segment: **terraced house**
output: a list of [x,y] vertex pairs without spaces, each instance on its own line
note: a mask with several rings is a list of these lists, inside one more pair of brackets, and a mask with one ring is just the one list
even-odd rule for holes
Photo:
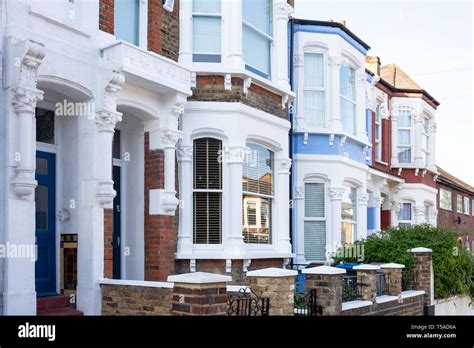
[[1,4],[2,80],[1,98],[5,116],[1,120],[0,190],[1,242],[6,245],[38,245],[38,260],[15,257],[0,259],[0,309],[3,314],[35,314],[48,308],[47,296],[75,294],[78,310],[86,314],[100,314],[101,291],[99,281],[102,277],[131,280],[165,280],[169,274],[199,270],[212,270],[242,278],[246,269],[269,265],[282,266],[292,255],[289,234],[289,157],[287,108],[293,98],[288,79],[287,24],[292,8],[285,0],[237,1],[82,0],[64,1],[2,0]]
[[295,18],[291,23],[292,44],[290,49],[293,59],[291,79],[296,96],[295,106],[291,115],[292,127],[291,147],[294,161],[292,175],[292,197],[294,204],[292,211],[292,230],[296,264],[320,263],[331,260],[331,254],[344,244],[349,244],[370,234],[392,226],[417,224],[426,222],[436,225],[435,152],[435,111],[439,103],[420,87],[396,65],[381,66],[378,57],[366,56],[370,47],[346,27],[345,22],[300,20]]

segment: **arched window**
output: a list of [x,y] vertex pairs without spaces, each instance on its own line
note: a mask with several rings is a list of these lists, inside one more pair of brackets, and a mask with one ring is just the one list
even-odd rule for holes
[[325,261],[326,259],[325,251],[326,245],[326,221],[325,198],[325,183],[321,182],[306,182],[304,190],[304,249],[306,261]]
[[242,208],[243,222],[243,234],[245,243],[260,244],[271,244],[272,207],[272,203],[274,196],[274,187],[273,183],[274,177],[274,153],[263,146],[256,144],[247,144],[250,150],[243,166],[242,188],[243,192],[243,204]]
[[413,204],[410,202],[402,202],[400,206],[398,217],[399,226],[402,227],[408,227],[412,226],[413,222]]
[[193,175],[193,211],[194,219],[193,223],[194,235],[193,240],[195,244],[222,244],[222,164],[221,159],[222,143],[220,140],[212,138],[201,138],[194,140]]

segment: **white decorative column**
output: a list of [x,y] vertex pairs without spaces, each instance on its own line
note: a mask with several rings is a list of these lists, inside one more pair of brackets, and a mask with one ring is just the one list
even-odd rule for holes
[[412,117],[414,118],[414,130],[413,128],[414,136],[414,163],[416,167],[424,167],[424,165],[422,153],[422,132],[423,120],[423,116],[421,113],[417,114],[412,113]]
[[400,209],[400,202],[399,202],[395,200],[391,200],[390,203],[390,221],[391,227],[397,227],[398,225],[398,216]]
[[343,58],[336,56],[330,56],[329,59],[329,78],[330,82],[329,87],[331,92],[330,95],[330,106],[328,115],[329,117],[329,130],[333,132],[342,132],[342,124],[340,116],[340,67],[344,62]]
[[369,195],[365,186],[363,186],[357,189],[357,233],[356,240],[364,239],[367,238],[367,210]]
[[437,222],[438,210],[434,208],[436,207],[431,207],[431,219],[430,224],[434,226],[435,227],[437,226]]
[[[35,136],[35,104],[43,98],[43,92],[36,88],[37,73],[45,55],[44,45],[27,40],[22,42],[8,46],[9,58],[4,65],[6,72],[11,79],[4,81],[4,89],[9,84],[6,94],[8,98],[2,116],[9,121],[2,124],[11,131],[2,132],[5,136],[5,144],[9,150],[5,154],[5,175],[8,179],[10,191],[4,194],[6,215],[1,217],[5,219],[0,230],[0,242],[5,245],[17,246],[22,245],[27,246],[32,253],[35,249],[35,199],[34,194],[37,183],[35,176],[36,141]],[[20,257],[8,257],[2,258],[3,266],[3,286],[0,290],[0,301],[3,296],[3,315],[36,315],[35,266],[35,255]]]
[[365,70],[364,66],[356,70],[356,129],[355,129],[357,137],[367,142],[369,141],[368,139],[366,125],[366,116],[365,93],[366,85],[368,84]]
[[179,63],[184,66],[188,68],[192,66],[192,6],[192,0],[181,0],[179,4],[179,34]]
[[276,215],[278,229],[277,251],[283,253],[291,253],[291,251],[289,217],[290,198],[289,193],[289,178],[292,162],[290,158],[281,158],[277,160],[276,170],[275,191],[275,202],[277,206],[277,217]]
[[242,22],[243,18],[242,9],[242,3],[239,1],[222,1],[221,4],[224,17],[222,23],[222,32],[224,37],[231,37],[232,39],[224,41],[227,46],[228,53],[227,56],[227,66],[232,69],[244,69],[244,64],[242,40]]
[[177,148],[177,152],[179,176],[179,192],[180,196],[179,213],[179,228],[177,246],[177,250],[178,254],[188,254],[192,253],[193,237],[193,223],[192,225],[193,214],[191,209],[192,191],[192,180],[193,170],[192,166],[193,150],[193,146],[180,144]]
[[374,228],[375,232],[377,232],[381,231],[381,209],[383,201],[383,199],[380,195],[380,192],[378,196],[374,196],[373,200],[374,214]]
[[112,173],[112,141],[116,124],[122,120],[122,114],[116,111],[116,97],[126,79],[121,73],[113,72],[111,77],[103,91],[103,108],[96,112],[94,125],[88,120],[82,118],[81,135],[79,142],[79,177],[83,186],[81,205],[78,212],[79,221],[83,221],[78,232],[78,259],[77,308],[87,315],[101,315],[101,294],[99,280],[104,276],[104,224],[103,207],[112,203],[116,193],[113,188]]
[[[293,103],[294,131],[298,131],[306,126],[304,120],[305,115],[304,114],[304,55],[303,51],[299,52],[295,52],[293,56],[292,61],[294,72],[294,85],[297,86],[296,91],[296,99]],[[297,46],[298,38],[295,38],[295,46]]]
[[[304,237],[304,203],[305,205],[304,196],[304,186],[294,186],[293,193],[293,206],[291,210],[293,210],[293,224],[294,228],[293,237],[293,242],[294,250],[296,254],[296,263],[300,264],[304,263],[305,259],[305,252],[304,248],[305,244]],[[293,182],[299,182],[297,177]],[[293,173],[295,173],[296,169],[293,169]],[[295,167],[296,163],[293,164]]]
[[429,169],[434,172],[437,172],[436,163],[436,135],[437,125],[435,121],[431,119],[430,126],[430,130],[429,136],[430,134],[429,141]]
[[235,146],[237,147],[227,147],[224,151],[222,158],[228,168],[229,178],[229,195],[227,207],[228,215],[229,217],[227,227],[228,234],[226,240],[226,254],[230,256],[237,256],[242,254],[245,252],[242,229],[242,186],[243,164],[247,157],[248,149],[244,147]]
[[293,8],[288,4],[286,0],[274,0],[274,9],[273,13],[274,19],[274,41],[275,48],[273,57],[275,57],[276,69],[276,83],[286,90],[290,88],[288,76],[288,18],[291,13],[293,13]]
[[335,252],[341,245],[342,230],[341,207],[341,202],[345,191],[344,187],[331,187],[329,190],[331,209],[328,215],[331,222],[328,229],[328,225],[326,234],[329,238],[327,239],[326,244],[330,246],[331,251]]
[[422,205],[418,205],[414,207],[415,223],[417,225],[425,223],[425,207]]
[[[164,189],[153,189],[149,191],[149,215],[175,215],[176,208],[179,202],[176,196],[175,179],[175,159],[176,145],[182,137],[182,132],[178,130],[178,121],[180,116],[184,111],[185,97],[179,95],[171,99],[173,103],[167,116],[163,121],[162,128],[158,131],[154,132],[150,132],[150,149],[162,148],[164,151]],[[156,139],[158,135],[159,139]]]

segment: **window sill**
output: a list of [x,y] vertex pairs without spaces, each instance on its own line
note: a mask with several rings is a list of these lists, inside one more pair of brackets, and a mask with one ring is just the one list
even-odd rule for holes
[[380,160],[375,159],[375,162],[382,165],[388,166],[388,163]]
[[294,134],[301,133],[321,134],[325,134],[329,135],[333,134],[336,136],[347,137],[347,138],[364,145],[369,147],[372,148],[372,143],[371,143],[360,138],[352,134],[351,134],[344,132],[335,132],[330,130],[326,128],[319,128],[311,127],[305,128],[299,127],[294,129]]
[[274,247],[271,249],[252,250],[246,249],[242,250],[242,254],[238,255],[231,255],[227,254],[224,250],[210,250],[212,249],[204,250],[193,250],[192,253],[175,253],[176,259],[213,259],[217,260],[228,259],[236,260],[247,259],[277,258],[291,258],[295,255],[291,253],[281,253],[275,251]]

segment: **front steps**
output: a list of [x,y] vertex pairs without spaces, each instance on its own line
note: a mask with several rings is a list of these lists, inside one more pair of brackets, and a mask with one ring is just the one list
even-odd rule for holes
[[63,295],[54,295],[56,296],[41,297],[37,298],[37,315],[40,316],[84,316],[83,312],[76,310],[67,297]]

